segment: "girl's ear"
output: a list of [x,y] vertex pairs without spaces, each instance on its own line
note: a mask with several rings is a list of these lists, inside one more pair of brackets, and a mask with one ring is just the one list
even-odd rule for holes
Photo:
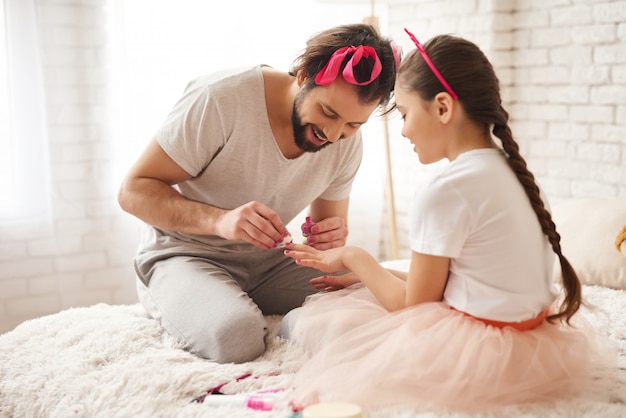
[[449,93],[445,92],[441,92],[436,95],[434,99],[438,116],[440,120],[443,124],[447,124],[452,118],[456,104],[455,101]]

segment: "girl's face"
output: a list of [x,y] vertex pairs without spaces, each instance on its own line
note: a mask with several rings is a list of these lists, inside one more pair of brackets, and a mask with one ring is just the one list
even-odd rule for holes
[[404,122],[401,134],[410,140],[421,163],[428,164],[436,162],[446,157],[445,140],[440,134],[440,126],[439,119],[437,114],[438,110],[434,101],[429,102],[425,101],[415,92],[408,92],[400,86],[397,82],[394,91],[395,101],[397,109],[400,113]]

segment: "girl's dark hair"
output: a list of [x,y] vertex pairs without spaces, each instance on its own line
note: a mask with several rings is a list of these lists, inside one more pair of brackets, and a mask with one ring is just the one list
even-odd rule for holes
[[[374,48],[382,64],[382,70],[379,76],[369,84],[362,86],[354,86],[362,103],[371,103],[378,100],[379,105],[384,106],[389,102],[395,83],[396,66],[393,51],[389,40],[381,36],[373,26],[368,24],[351,24],[334,27],[316,34],[307,41],[305,50],[293,61],[289,73],[295,77],[299,71],[303,71],[307,78],[304,87],[309,89],[315,87],[315,77],[318,73],[328,62],[333,53],[342,47],[351,46],[370,46]],[[359,81],[369,79],[375,61],[371,57],[367,59],[362,59],[354,69],[355,78]],[[353,54],[349,54],[341,65],[342,70]]]
[[[519,151],[519,147],[514,139],[508,123],[509,115],[502,106],[498,79],[490,62],[480,49],[475,44],[462,38],[450,35],[438,35],[423,45],[429,57],[448,83],[457,94],[464,110],[470,119],[484,126],[487,132],[491,126],[493,135],[500,139],[503,148],[508,157],[508,164],[513,170],[524,189],[537,216],[543,232],[547,237],[560,263],[565,294],[558,311],[547,318],[551,321],[563,319],[567,324],[580,307],[582,301],[581,286],[578,276],[562,252],[559,235],[550,213],[546,208],[540,196],[540,190]],[[418,50],[412,50],[402,61],[397,76],[402,87],[418,94],[423,100],[430,101],[439,93],[446,91],[422,57]]]

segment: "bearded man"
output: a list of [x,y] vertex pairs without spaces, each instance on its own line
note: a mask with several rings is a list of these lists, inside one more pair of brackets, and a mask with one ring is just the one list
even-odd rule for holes
[[117,195],[121,208],[146,223],[146,232],[134,261],[139,299],[149,315],[157,320],[193,354],[221,363],[249,361],[264,353],[268,328],[264,315],[281,315],[301,305],[307,296],[318,291],[309,281],[320,274],[317,270],[297,265],[292,259],[284,256],[280,244],[290,237],[285,225],[307,208],[312,222],[306,243],[320,250],[344,245],[348,234],[347,223],[349,192],[362,158],[361,127],[378,107],[388,104],[401,54],[397,47],[368,24],[338,25],[313,36],[287,73],[265,65],[206,76],[192,81],[125,178]]

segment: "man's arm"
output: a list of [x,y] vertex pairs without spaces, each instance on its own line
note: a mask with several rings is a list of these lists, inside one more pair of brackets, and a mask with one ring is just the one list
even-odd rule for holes
[[171,186],[193,178],[168,156],[155,139],[153,139],[129,171],[118,192],[118,202],[123,210],[158,228],[199,235],[216,235],[231,240],[244,240],[260,248],[272,248],[288,231],[278,216],[273,210],[258,202],[251,202],[231,210],[222,209],[185,198]]

